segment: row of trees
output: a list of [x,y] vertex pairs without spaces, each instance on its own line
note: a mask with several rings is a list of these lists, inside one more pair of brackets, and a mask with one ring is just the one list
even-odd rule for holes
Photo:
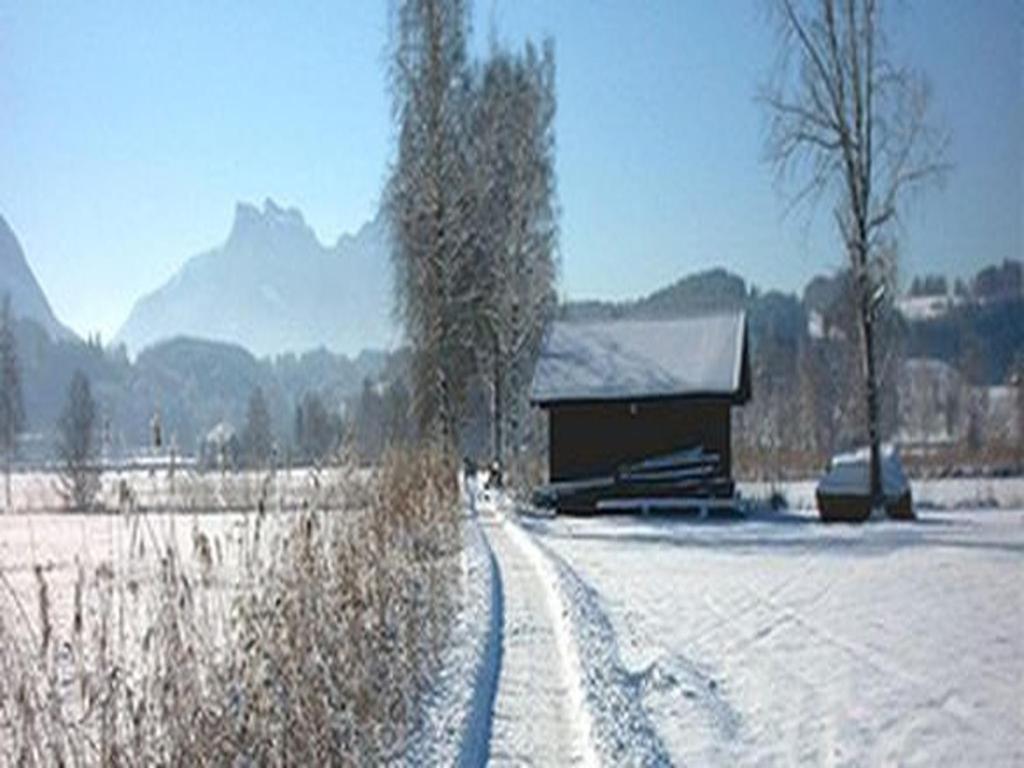
[[[855,307],[850,303],[851,279],[846,270],[828,281],[820,280],[809,285],[803,304],[794,296],[770,292],[748,307],[751,329],[752,401],[734,412],[734,435],[737,471],[741,476],[768,479],[815,476],[834,454],[862,447],[867,436],[860,345]],[[879,385],[878,428],[881,439],[893,439],[898,425],[897,379],[904,356],[905,330],[897,313],[889,310],[875,319],[877,377]],[[816,333],[808,332],[808,316],[812,311],[818,320]]]
[[295,406],[292,438],[290,443],[280,441],[275,434],[270,410],[263,389],[256,386],[250,395],[243,426],[237,438],[232,434],[214,435],[224,444],[207,446],[201,452],[204,463],[229,467],[246,466],[259,468],[272,466],[280,462],[307,464],[327,462],[346,445],[350,445],[358,458],[364,461],[376,461],[388,446],[409,443],[413,436],[409,422],[409,395],[403,380],[374,382],[366,379],[359,397],[348,400],[344,411],[329,406],[318,392],[306,392]]
[[405,0],[396,8],[390,75],[398,149],[387,186],[386,203],[392,224],[397,316],[401,319],[410,348],[411,408],[420,437],[450,449],[463,447],[462,434],[472,417],[474,395],[486,392],[494,458],[501,461],[507,446],[523,439],[528,381],[544,330],[555,309],[557,226],[554,161],[554,52],[550,40],[538,48],[529,43],[517,54],[494,45],[485,62],[471,62],[467,54],[469,12],[463,0]]

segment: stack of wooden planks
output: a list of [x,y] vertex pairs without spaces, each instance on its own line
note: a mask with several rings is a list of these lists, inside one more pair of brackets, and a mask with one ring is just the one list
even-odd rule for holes
[[735,490],[734,482],[723,472],[718,454],[705,451],[702,445],[622,465],[612,473],[552,482],[536,490],[533,502],[539,506],[555,508],[560,512],[583,513],[598,511],[641,511],[691,509],[705,511],[710,507],[732,506]]

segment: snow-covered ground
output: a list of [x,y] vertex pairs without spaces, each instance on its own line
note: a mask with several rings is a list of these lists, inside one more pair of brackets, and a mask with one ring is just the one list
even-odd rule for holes
[[576,627],[580,657],[607,659],[609,678],[616,678],[615,664],[625,668],[617,686],[627,701],[634,692],[673,762],[700,764],[841,764],[1014,765],[1024,757],[1024,511],[981,510],[923,514],[919,522],[836,527],[819,524],[812,515],[754,516],[745,520],[701,521],[673,518],[526,519],[526,528],[561,567],[565,586],[592,603],[582,618],[593,626]]
[[[647,765],[667,764],[905,764],[1024,765],[1024,509],[921,510],[918,522],[826,527],[809,508],[781,514],[761,512],[727,520],[663,517],[552,518],[517,512],[507,498],[476,490],[468,495],[463,594],[460,615],[441,678],[425,714],[416,763],[475,765],[488,758],[495,763]],[[140,537],[155,549],[177,540],[180,553],[191,555],[197,531],[207,535],[227,561],[254,515],[63,515],[38,513],[0,516],[0,561],[8,587],[33,605],[35,564],[43,565],[58,617],[68,617],[77,558],[88,569],[103,561],[123,562]],[[990,495],[991,488],[945,480],[937,492],[950,508]],[[1020,480],[998,486],[1006,500],[1020,492]],[[792,483],[785,488],[792,506],[803,491]]]
[[442,659],[440,676],[427,698],[423,719],[408,756],[411,764],[477,766],[486,760],[490,747],[491,721],[500,663],[502,610],[501,587],[496,561],[487,544],[471,504],[467,504],[469,516],[464,527],[463,579],[457,619]]
[[[262,496],[268,509],[300,506],[303,500],[308,501],[345,477],[346,473],[365,474],[363,470],[329,468],[318,471],[308,468],[280,469],[276,471],[201,472],[189,467],[177,467],[173,473],[164,469],[134,469],[105,471],[101,476],[101,489],[97,502],[109,512],[124,507],[128,500],[121,495],[128,491],[131,505],[136,510],[192,512],[252,511]],[[17,472],[12,473],[12,492],[15,510],[20,513],[64,512],[66,504],[61,496],[59,477],[56,472],[39,471]],[[4,512],[5,498],[0,484],[0,515]]]
[[112,514],[76,515],[49,513],[0,515],[0,571],[10,595],[25,604],[35,620],[37,584],[34,568],[39,567],[47,583],[57,630],[71,623],[74,586],[80,569],[91,580],[97,568],[110,566],[135,576],[152,576],[158,572],[160,554],[172,546],[191,570],[198,567],[196,544],[198,535],[205,536],[222,562],[239,556],[238,541],[247,525],[252,525],[251,516],[232,514],[203,516],[156,514],[125,517]]

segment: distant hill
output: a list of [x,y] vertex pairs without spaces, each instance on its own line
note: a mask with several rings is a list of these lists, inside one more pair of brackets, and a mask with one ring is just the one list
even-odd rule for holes
[[154,343],[181,336],[236,343],[260,356],[322,348],[352,356],[366,349],[392,348],[399,339],[390,315],[392,294],[387,225],[380,215],[353,235],[344,235],[332,246],[322,245],[296,208],[284,209],[268,199],[262,209],[240,202],[229,236],[223,245],[190,259],[170,281],[137,302],[114,340],[135,353]]
[[741,277],[721,268],[716,268],[683,277],[670,285],[637,299],[621,301],[596,301],[592,300],[572,301],[562,304],[561,313],[563,319],[575,321],[618,319],[665,319],[741,309],[747,305],[749,298],[746,283]]
[[6,294],[11,295],[12,311],[15,317],[33,320],[54,339],[69,339],[74,337],[73,333],[59,322],[53,312],[46,297],[30,268],[18,239],[4,217],[0,214],[0,300]]
[[588,321],[622,319],[641,319],[646,320],[669,319],[727,311],[746,310],[755,348],[762,337],[770,336],[773,340],[795,345],[806,328],[806,313],[800,300],[794,295],[771,291],[763,293],[752,286],[748,287],[743,278],[722,268],[715,268],[685,276],[671,284],[640,298],[622,301],[570,301],[560,307],[560,317],[569,321]]
[[52,449],[55,424],[65,400],[69,381],[75,369],[84,371],[91,380],[110,439],[109,449],[117,453],[148,445],[150,420],[158,409],[168,441],[173,438],[181,451],[194,451],[203,435],[222,421],[241,428],[250,394],[257,385],[265,391],[279,445],[288,446],[292,438],[294,407],[307,392],[318,392],[330,409],[339,413],[349,399],[360,394],[365,379],[376,380],[390,363],[390,356],[383,353],[364,353],[353,359],[321,349],[305,353],[258,359],[239,345],[180,337],[148,347],[132,363],[121,348],[109,349],[71,339],[53,340],[34,319],[16,320],[15,331],[22,371],[29,433],[35,436],[23,457],[37,459],[47,456]]
[[[852,329],[855,322],[851,307],[843,300],[849,279],[846,272],[815,276],[805,287],[802,296],[774,291],[762,292],[728,270],[717,268],[685,276],[672,284],[640,298],[620,301],[573,300],[560,306],[561,319],[573,321],[624,319],[668,319],[690,315],[746,309],[756,358],[771,357],[781,370],[795,365],[799,345],[805,341],[812,316],[824,317],[830,324]],[[1024,361],[1024,297],[1020,261],[1011,260],[981,269],[956,295],[898,298],[892,332],[900,337],[900,354],[905,358],[933,358],[962,369],[968,380],[978,384],[995,385],[1005,382]],[[907,313],[907,301],[944,301],[940,312]]]

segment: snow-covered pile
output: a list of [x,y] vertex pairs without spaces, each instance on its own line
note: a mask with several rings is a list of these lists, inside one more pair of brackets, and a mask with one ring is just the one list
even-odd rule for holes
[[[820,481],[818,488],[821,493],[833,495],[868,495],[870,487],[870,456],[867,448],[855,452],[839,455],[833,458],[831,469]],[[885,446],[880,457],[883,495],[888,499],[897,499],[908,491],[909,484],[896,451],[890,446]]]

